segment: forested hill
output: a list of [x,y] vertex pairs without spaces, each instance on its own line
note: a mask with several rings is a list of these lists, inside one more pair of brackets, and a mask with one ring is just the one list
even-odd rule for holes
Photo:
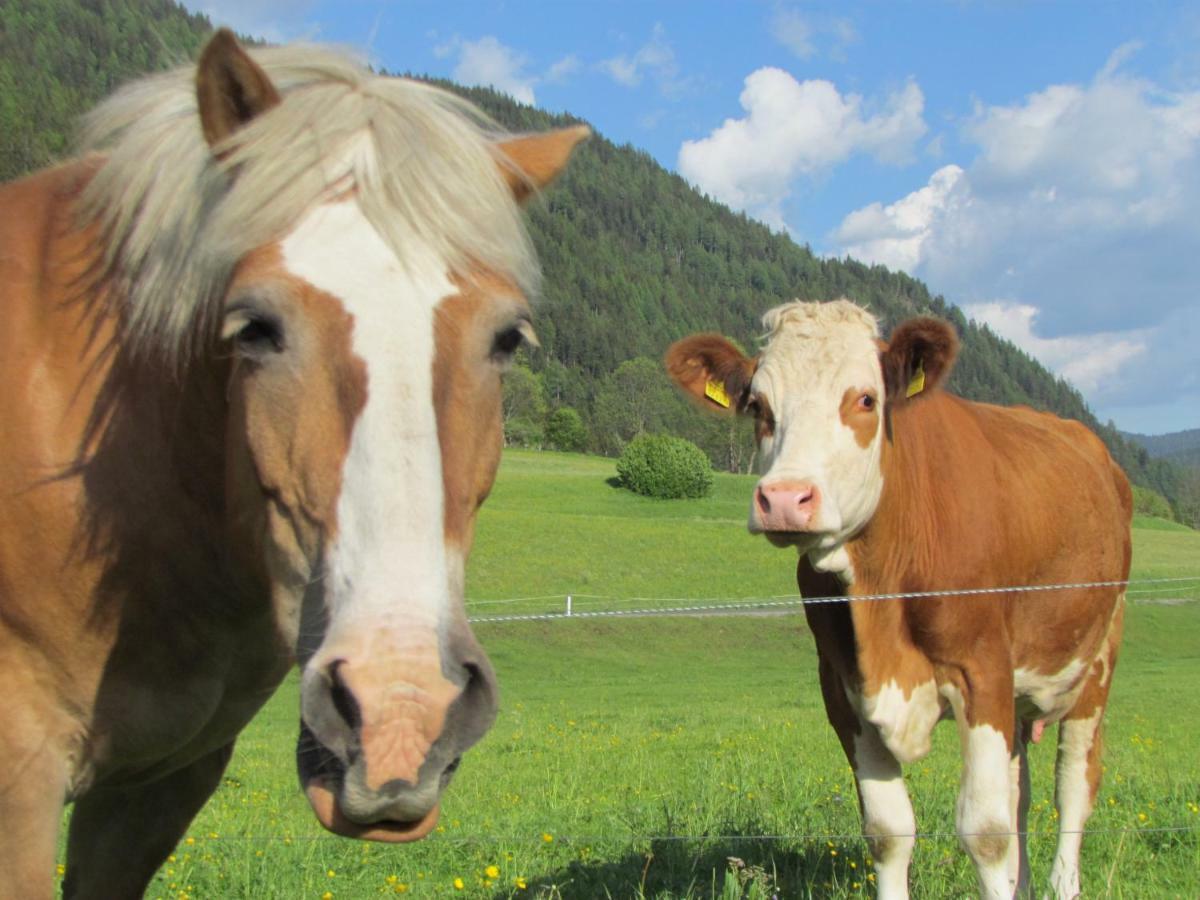
[[1200,428],[1159,435],[1145,435],[1127,432],[1124,436],[1136,444],[1145,448],[1152,457],[1166,459],[1180,464],[1200,467]]
[[[745,432],[692,413],[666,386],[657,363],[669,342],[695,330],[719,330],[754,348],[764,310],[793,298],[828,299],[846,295],[878,313],[885,331],[908,315],[931,312],[954,321],[964,342],[951,387],[966,397],[1007,404],[1025,403],[1083,421],[1098,432],[1135,482],[1162,492],[1178,507],[1185,488],[1180,470],[1127,440],[1112,426],[1099,423],[1076,391],[1010,343],[977,326],[914,278],[851,261],[826,259],[700,194],[635,147],[616,145],[598,135],[582,147],[565,177],[531,211],[532,229],[546,275],[536,326],[544,348],[512,382],[524,390],[509,398],[514,440],[538,442],[556,409],[568,406],[579,412],[577,444],[610,453],[639,428],[679,431],[702,445],[720,466],[746,465]],[[73,118],[132,75],[192,58],[212,26],[169,0],[0,0],[0,178],[10,178],[54,160],[68,148]],[[486,89],[466,89],[465,93],[499,122],[512,130],[539,130],[577,120],[544,113]]]

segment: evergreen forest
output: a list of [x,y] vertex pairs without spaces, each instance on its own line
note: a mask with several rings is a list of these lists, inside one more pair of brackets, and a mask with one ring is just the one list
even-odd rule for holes
[[[507,378],[505,397],[506,439],[512,444],[615,454],[640,433],[671,432],[697,442],[718,468],[745,472],[753,462],[753,442],[746,424],[697,412],[670,387],[659,361],[670,342],[694,331],[721,331],[749,350],[756,348],[763,311],[792,299],[823,300],[846,296],[872,309],[885,332],[916,313],[940,315],[956,324],[963,344],[950,388],[968,398],[1004,404],[1026,404],[1082,421],[1098,433],[1136,484],[1165,498],[1180,520],[1200,526],[1200,480],[1193,469],[1159,457],[1094,416],[1078,391],[1011,343],[967,319],[957,307],[907,275],[845,259],[827,258],[708,198],[631,145],[618,146],[598,134],[581,147],[564,178],[530,207],[531,230],[545,272],[542,293],[536,302],[536,328],[543,349],[523,357]],[[0,0],[0,179],[9,180],[69,154],[75,118],[123,82],[139,74],[192,60],[213,25],[170,0]],[[523,105],[493,90],[445,85],[466,95],[508,130],[535,131],[580,121]]]

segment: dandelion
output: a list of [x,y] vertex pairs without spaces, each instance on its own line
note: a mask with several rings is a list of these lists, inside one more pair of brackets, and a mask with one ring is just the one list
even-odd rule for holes
[[495,879],[499,877],[500,871],[496,865],[489,865],[485,870],[485,875],[490,879]]
[[65,864],[58,864],[56,867],[56,872],[61,878],[65,873]]
[[410,887],[405,883],[397,883],[394,888],[395,893],[400,894],[407,893]]
[[387,876],[385,880],[387,884],[395,885],[398,881],[398,876],[394,874]]
[[1143,812],[1139,812],[1137,816],[1139,822],[1142,823],[1147,822],[1148,818],[1147,814]]
[[541,837],[543,842],[547,844],[552,843],[554,839],[550,833],[543,833]]
[[527,883],[525,878],[521,876],[517,876],[514,880],[514,883],[517,889],[522,890],[527,889]]
[[456,890],[460,890],[464,889],[464,880],[460,877],[456,877],[453,881],[453,885]]
[[322,894],[321,900],[333,900],[334,896],[332,892],[327,891]]
[[185,844],[190,846],[195,844],[195,838],[189,835],[185,840]]

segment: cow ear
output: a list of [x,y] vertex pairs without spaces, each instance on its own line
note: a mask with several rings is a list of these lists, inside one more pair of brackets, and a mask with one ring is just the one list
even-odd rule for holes
[[578,143],[591,135],[591,129],[584,124],[551,131],[516,137],[499,143],[497,147],[502,155],[501,166],[502,172],[518,203],[522,203],[535,193],[545,188],[564,170],[573,151]]
[[664,363],[670,377],[688,396],[710,410],[744,412],[749,398],[749,387],[758,362],[748,357],[728,339],[716,334],[696,334],[672,344],[666,354]]
[[894,330],[887,344],[881,351],[881,363],[888,402],[894,404],[922,398],[942,385],[950,373],[959,349],[959,340],[952,326],[943,320],[927,317],[907,320]]
[[220,28],[203,48],[198,63],[196,81],[198,110],[204,135],[210,147],[216,148],[221,142],[261,113],[280,103],[280,95],[266,74],[245,51],[228,28]]

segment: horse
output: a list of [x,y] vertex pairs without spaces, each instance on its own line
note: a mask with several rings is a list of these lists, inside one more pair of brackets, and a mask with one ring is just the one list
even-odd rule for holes
[[378,76],[344,55],[318,47],[243,48],[228,30],[218,30],[193,65],[143,78],[118,91],[85,117],[79,156],[0,188],[0,527],[0,753],[0,867],[4,896],[53,897],[56,844],[64,805],[72,802],[63,895],[137,898],[219,782],[238,735],[295,663],[300,667],[299,778],[318,821],[335,834],[376,841],[413,841],[435,828],[440,797],[463,756],[496,718],[496,674],[469,627],[463,604],[464,570],[478,510],[490,491],[501,455],[501,376],[522,344],[536,343],[529,300],[540,276],[520,206],[563,170],[586,125],[529,135],[504,134],[464,99],[420,81]]

